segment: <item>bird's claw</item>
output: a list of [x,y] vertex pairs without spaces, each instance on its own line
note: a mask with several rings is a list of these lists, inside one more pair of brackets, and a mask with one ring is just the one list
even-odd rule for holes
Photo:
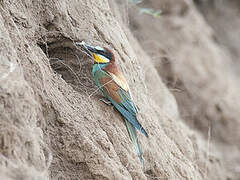
[[111,101],[107,100],[103,98],[100,98],[102,99],[98,99],[107,105],[110,106],[112,104]]

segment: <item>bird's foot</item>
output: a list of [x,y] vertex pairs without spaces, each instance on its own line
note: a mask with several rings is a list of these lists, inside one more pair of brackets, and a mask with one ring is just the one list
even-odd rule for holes
[[111,101],[104,99],[106,98],[100,98],[102,99],[98,99],[107,105],[110,106],[112,104]]

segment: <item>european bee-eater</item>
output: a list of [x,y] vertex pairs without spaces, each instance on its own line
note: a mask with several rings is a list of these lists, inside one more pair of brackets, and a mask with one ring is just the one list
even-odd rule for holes
[[81,47],[86,53],[94,59],[94,63],[92,71],[93,76],[96,84],[103,94],[114,106],[122,115],[124,117],[126,126],[130,137],[136,148],[141,161],[143,163],[142,151],[138,141],[138,138],[136,130],[137,128],[141,132],[148,138],[148,134],[139,122],[136,117],[137,113],[137,109],[133,101],[128,84],[122,73],[119,70],[116,64],[115,57],[111,50],[97,46],[95,47],[82,41],[83,42],[77,42],[76,45]]

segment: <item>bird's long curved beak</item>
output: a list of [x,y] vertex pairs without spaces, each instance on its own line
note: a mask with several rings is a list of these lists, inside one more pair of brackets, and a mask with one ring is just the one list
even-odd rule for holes
[[75,46],[78,46],[88,54],[89,56],[94,57],[93,54],[94,53],[96,53],[96,51],[95,47],[91,46],[93,45],[88,44],[83,41],[82,42],[78,42],[74,43],[77,45]]

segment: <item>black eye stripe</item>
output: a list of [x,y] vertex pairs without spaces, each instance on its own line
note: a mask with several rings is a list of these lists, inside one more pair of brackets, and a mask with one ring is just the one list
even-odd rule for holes
[[112,54],[111,53],[107,51],[97,50],[97,54],[99,54],[109,59],[110,61],[112,58]]

